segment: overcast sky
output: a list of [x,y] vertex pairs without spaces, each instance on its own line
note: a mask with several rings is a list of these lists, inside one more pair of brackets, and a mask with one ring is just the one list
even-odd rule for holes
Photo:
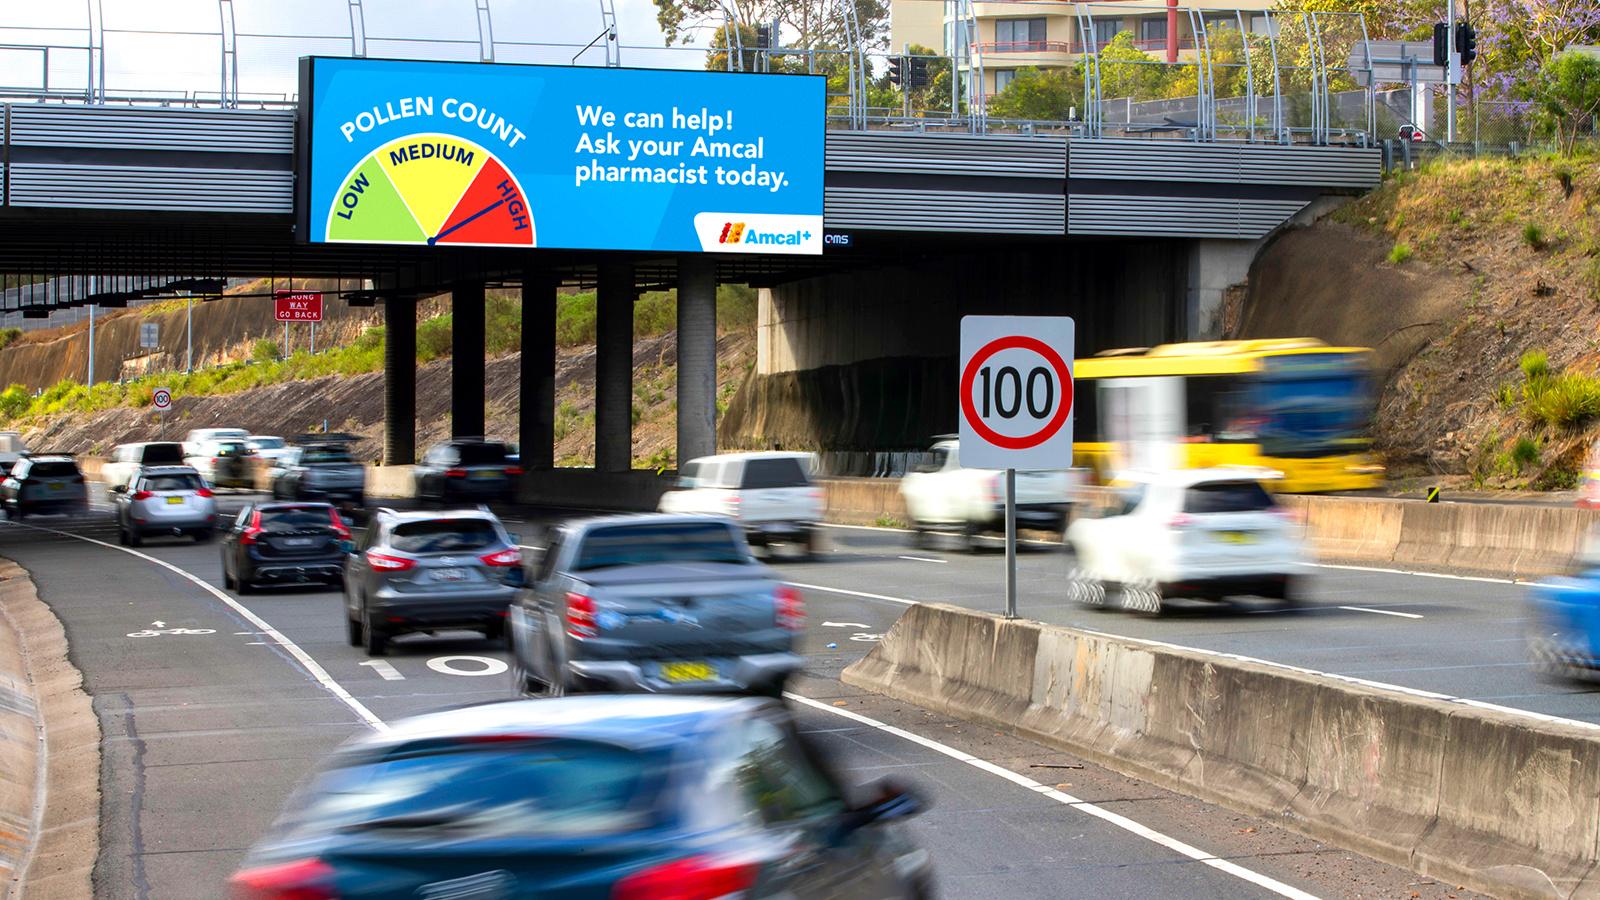
[[[107,93],[158,91],[217,93],[220,83],[219,0],[8,0],[0,26],[0,45],[48,48],[50,89],[83,90],[87,75],[88,4],[103,5]],[[296,60],[303,55],[350,55],[349,0],[233,0],[241,99],[254,95],[283,95],[296,93]],[[475,0],[362,0],[369,57],[478,60],[479,42]],[[602,31],[599,0],[489,0],[497,61],[569,64],[575,51]],[[615,0],[625,66],[702,68],[703,52],[665,49],[651,0]],[[36,49],[0,49],[0,88],[43,88],[45,53]],[[603,65],[604,51],[597,45],[578,60],[580,64]]]

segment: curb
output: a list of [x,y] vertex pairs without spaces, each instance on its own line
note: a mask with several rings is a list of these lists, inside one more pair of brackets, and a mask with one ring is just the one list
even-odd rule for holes
[[[93,896],[91,877],[98,856],[101,754],[99,721],[82,686],[82,675],[69,661],[64,627],[40,598],[26,570],[9,560],[0,559],[0,871],[8,878],[3,897],[36,900],[86,900]],[[20,851],[11,853],[14,838]]]

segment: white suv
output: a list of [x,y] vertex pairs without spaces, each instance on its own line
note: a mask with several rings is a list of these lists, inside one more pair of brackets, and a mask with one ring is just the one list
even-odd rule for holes
[[1311,555],[1298,535],[1298,516],[1277,506],[1255,470],[1218,468],[1122,473],[1098,505],[1099,516],[1074,520],[1065,535],[1076,556],[1077,568],[1068,586],[1074,599],[1089,606],[1117,605],[1129,610],[1160,614],[1167,599],[1184,598],[1218,601],[1231,597],[1252,595],[1280,601],[1284,607],[1295,605],[1302,595]]
[[781,542],[801,546],[808,557],[819,547],[818,526],[825,514],[823,492],[811,482],[810,474],[815,468],[815,455],[807,453],[783,452],[757,452],[718,455],[690,460],[680,467],[678,485],[661,497],[659,511],[676,514],[707,514],[731,517],[743,525],[751,545],[764,547]]

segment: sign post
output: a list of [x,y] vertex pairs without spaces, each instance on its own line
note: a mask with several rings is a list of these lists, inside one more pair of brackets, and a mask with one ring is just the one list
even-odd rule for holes
[[165,413],[171,406],[171,396],[168,388],[157,388],[153,390],[152,405],[157,409],[161,416],[161,429],[162,439],[165,440]]
[[1004,470],[1006,549],[1006,617],[1016,618],[1016,470],[1065,470],[1072,466],[1074,381],[1072,372],[1076,323],[1069,317],[966,316],[961,322],[960,439],[960,462],[965,467]]

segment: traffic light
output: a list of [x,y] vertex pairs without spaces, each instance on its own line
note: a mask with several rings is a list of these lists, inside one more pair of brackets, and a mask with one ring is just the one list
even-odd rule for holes
[[1456,49],[1460,55],[1461,65],[1466,66],[1471,64],[1477,55],[1475,31],[1468,22],[1462,21],[1456,25]]
[[771,27],[767,25],[758,25],[756,29],[757,35],[757,49],[770,49],[772,45],[772,34]]
[[901,86],[904,82],[905,75],[904,71],[905,67],[905,57],[891,57],[889,63],[890,66],[889,77],[890,82],[896,86]]
[[909,65],[908,74],[909,86],[915,88],[927,86],[930,82],[927,59],[922,57],[912,57],[908,59]]
[[1435,23],[1433,37],[1433,63],[1438,66],[1449,67],[1449,26],[1445,23]]

